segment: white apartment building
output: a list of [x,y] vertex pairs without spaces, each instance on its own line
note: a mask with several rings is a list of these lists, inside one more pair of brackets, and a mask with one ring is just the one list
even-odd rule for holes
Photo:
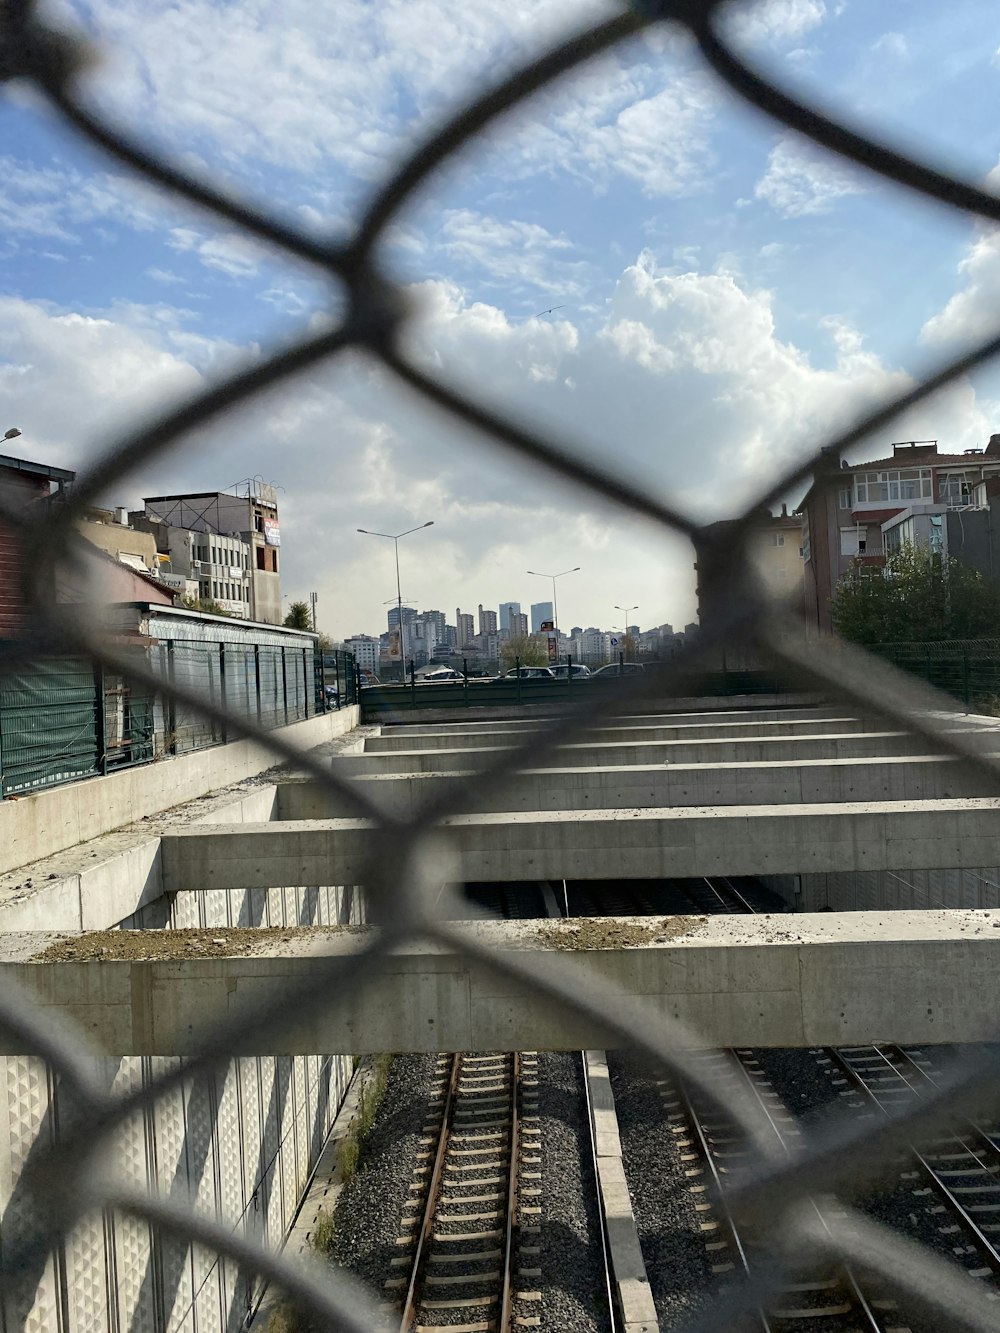
[[344,646],[347,651],[353,654],[360,668],[374,674],[378,674],[380,648],[380,639],[363,633],[344,640]]

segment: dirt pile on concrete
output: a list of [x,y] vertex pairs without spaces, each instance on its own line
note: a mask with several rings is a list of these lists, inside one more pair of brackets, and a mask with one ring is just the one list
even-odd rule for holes
[[705,918],[692,916],[672,916],[659,919],[651,917],[648,922],[631,919],[599,918],[571,918],[542,926],[539,931],[540,942],[548,947],[565,950],[618,949],[661,943],[691,933]]
[[212,927],[203,929],[107,930],[66,937],[50,945],[31,960],[40,962],[150,960],[181,959],[220,956],[245,956],[299,939],[338,934],[363,929],[363,927],[306,926],[302,927]]

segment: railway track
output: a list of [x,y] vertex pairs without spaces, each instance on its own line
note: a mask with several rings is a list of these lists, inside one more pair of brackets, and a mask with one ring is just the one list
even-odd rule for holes
[[[749,1275],[766,1252],[767,1237],[745,1224],[729,1206],[728,1198],[758,1164],[759,1157],[735,1121],[682,1083],[660,1080],[661,1097],[670,1130],[681,1153],[713,1274],[724,1284],[728,1276]],[[847,1264],[805,1266],[773,1301],[748,1313],[744,1327],[768,1333],[785,1333],[800,1329],[862,1333],[909,1333],[890,1294],[868,1279],[863,1284]],[[702,1075],[722,1102],[747,1089],[758,1104],[782,1152],[794,1154],[802,1135],[801,1127],[765,1077],[752,1051],[714,1050],[699,1054]],[[822,1208],[812,1201],[820,1218],[831,1215],[831,1205],[825,1200]]]
[[[947,1247],[970,1276],[994,1284],[1000,1300],[1000,1128],[963,1119],[925,1143],[908,1145],[907,1156],[912,1169],[914,1193],[919,1197],[932,1198],[932,1211],[940,1217],[939,1233],[948,1239]],[[819,1058],[828,1062],[829,1072],[844,1079],[855,1110],[869,1109],[876,1114],[890,1116],[936,1085],[937,1079],[932,1057],[920,1049],[908,1050],[891,1045],[823,1050]]]
[[540,1164],[537,1118],[535,1114],[536,1053],[464,1054],[439,1057],[440,1114],[436,1123],[426,1126],[422,1153],[410,1189],[410,1198],[397,1244],[405,1253],[392,1260],[393,1275],[386,1279],[383,1328],[405,1333],[448,1328],[453,1333],[511,1333],[517,1306],[529,1307],[540,1300],[540,1293],[528,1289],[539,1271],[532,1261],[537,1254]]

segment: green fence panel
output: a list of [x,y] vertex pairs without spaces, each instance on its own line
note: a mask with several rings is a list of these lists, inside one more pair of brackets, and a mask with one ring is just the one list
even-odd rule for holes
[[101,762],[95,673],[92,664],[82,657],[35,661],[24,668],[13,668],[0,679],[0,758],[3,796],[98,774]]

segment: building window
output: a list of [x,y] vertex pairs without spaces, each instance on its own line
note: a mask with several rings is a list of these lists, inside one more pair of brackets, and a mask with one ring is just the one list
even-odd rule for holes
[[845,557],[854,557],[865,552],[866,546],[866,530],[858,527],[840,528],[840,554]]
[[941,501],[952,507],[958,507],[973,504],[973,490],[975,482],[969,480],[965,474],[939,474],[939,492]]
[[851,493],[849,489],[840,489],[838,497],[838,507],[841,509],[851,509]]
[[939,514],[930,515],[929,543],[931,552],[939,555],[943,553],[944,547],[943,516]]
[[265,555],[265,548],[259,546],[255,548],[256,552],[256,565],[259,570],[266,570]]
[[930,469],[906,469],[859,473],[855,475],[855,489],[856,501],[860,503],[925,499],[932,499],[932,475]]
[[780,532],[773,532],[769,534],[770,544],[776,547],[784,547],[784,534]]

